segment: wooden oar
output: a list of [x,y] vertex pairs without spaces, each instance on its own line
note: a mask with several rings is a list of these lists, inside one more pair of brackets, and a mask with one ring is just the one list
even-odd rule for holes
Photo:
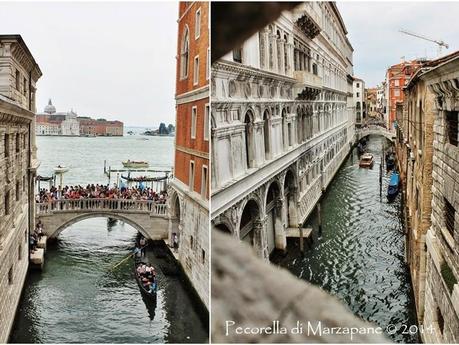
[[[118,263],[109,270],[111,270],[115,269],[117,267],[128,259],[136,253],[132,253],[130,254],[125,258]],[[148,242],[145,246],[140,248],[140,250],[141,250],[146,247],[148,246]]]
[[110,269],[111,270],[115,269],[117,267],[128,259],[135,254],[133,253],[130,254],[125,258]]

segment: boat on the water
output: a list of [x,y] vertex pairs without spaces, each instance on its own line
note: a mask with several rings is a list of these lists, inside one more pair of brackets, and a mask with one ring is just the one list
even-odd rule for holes
[[123,166],[127,168],[147,168],[149,167],[149,163],[146,161],[134,161],[128,160],[122,162]]
[[386,156],[386,166],[387,170],[393,170],[395,167],[395,158],[393,154],[390,154]]
[[[138,266],[143,265],[147,265],[149,264],[144,262],[139,259],[135,259],[134,270],[134,272],[135,278],[142,294],[144,296],[148,299],[155,302],[156,301],[157,289],[157,277],[154,275],[150,276],[150,278],[144,277],[141,276],[137,271]],[[143,279],[147,279],[151,282],[149,283],[144,285],[144,283]],[[149,287],[153,284],[153,288]]]
[[168,177],[169,176],[153,177],[142,176],[138,177],[133,177],[121,175],[122,178],[128,181],[133,182],[154,182],[166,180]]
[[360,159],[359,166],[365,168],[372,168],[374,163],[374,159],[372,154],[370,153],[366,153],[362,155]]
[[399,174],[395,171],[393,171],[391,175],[387,192],[387,196],[389,200],[389,201],[394,200],[397,195],[399,191],[399,186],[400,178]]
[[57,174],[61,174],[66,172],[69,171],[69,168],[65,166],[59,165],[54,168],[54,172]]

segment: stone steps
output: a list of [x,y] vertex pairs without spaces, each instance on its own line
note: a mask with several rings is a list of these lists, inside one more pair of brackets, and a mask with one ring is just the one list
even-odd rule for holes
[[44,259],[45,249],[43,248],[37,248],[34,252],[30,254],[30,260],[31,266],[35,267],[33,268],[38,268],[42,270],[44,265]]

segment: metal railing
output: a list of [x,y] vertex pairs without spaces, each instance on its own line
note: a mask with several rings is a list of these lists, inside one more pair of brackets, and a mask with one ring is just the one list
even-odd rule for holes
[[43,203],[37,203],[37,215],[43,215],[61,212],[78,211],[118,211],[116,212],[132,211],[149,213],[155,215],[159,215],[163,216],[167,215],[167,204],[159,204],[154,201],[146,200],[114,199],[105,199],[89,198],[87,199],[69,199],[55,200]]

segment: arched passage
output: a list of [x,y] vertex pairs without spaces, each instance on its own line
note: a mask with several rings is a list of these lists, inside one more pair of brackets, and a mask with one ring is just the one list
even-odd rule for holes
[[240,224],[240,228],[239,232],[240,240],[246,242],[252,246],[256,246],[257,240],[256,236],[260,234],[256,233],[257,228],[260,224],[260,209],[256,201],[252,199],[247,202],[242,213]]
[[275,248],[281,246],[282,248],[282,243],[277,243],[279,242],[278,238],[282,236],[283,231],[281,210],[282,210],[281,194],[280,189],[278,183],[275,181],[270,184],[267,192],[266,199],[266,206],[265,206],[267,218],[266,224],[267,238],[268,249],[268,253],[271,253]]
[[90,212],[92,213],[74,214],[53,228],[47,228],[45,221],[44,223],[44,230],[46,235],[50,238],[55,238],[62,232],[68,228],[72,225],[84,220],[94,218],[110,218],[114,219],[119,220],[129,225],[139,231],[143,236],[147,238],[151,238],[151,234],[140,224],[132,219],[121,215],[108,212]]

